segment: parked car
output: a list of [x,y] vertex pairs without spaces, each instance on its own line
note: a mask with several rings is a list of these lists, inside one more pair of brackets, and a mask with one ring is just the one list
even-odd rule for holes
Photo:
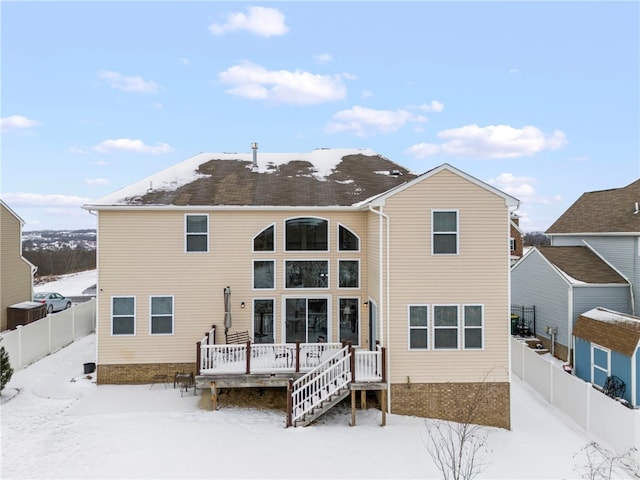
[[67,309],[71,307],[72,303],[71,299],[68,298],[56,292],[36,292],[33,296],[33,301],[35,302],[42,303],[47,305],[47,313],[51,313],[61,311]]

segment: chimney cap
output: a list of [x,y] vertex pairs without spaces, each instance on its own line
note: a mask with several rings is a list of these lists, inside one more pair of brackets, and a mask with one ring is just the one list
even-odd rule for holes
[[251,147],[253,149],[258,149],[258,143],[256,142],[252,142]]

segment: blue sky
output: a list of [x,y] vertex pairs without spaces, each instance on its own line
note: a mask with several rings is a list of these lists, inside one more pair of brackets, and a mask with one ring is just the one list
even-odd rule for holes
[[23,230],[96,228],[95,217],[79,207],[201,152],[250,152],[253,141],[265,152],[308,152],[319,147],[368,148],[420,174],[446,162],[521,199],[521,225],[524,231],[544,231],[584,192],[625,186],[640,177],[640,2],[150,2],[6,2],[1,2],[1,197],[26,223]]

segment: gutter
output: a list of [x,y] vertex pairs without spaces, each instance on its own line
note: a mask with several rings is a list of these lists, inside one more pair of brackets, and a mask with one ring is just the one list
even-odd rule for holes
[[[383,244],[382,240],[383,236],[382,228],[384,219],[386,223],[386,257],[384,277],[384,283],[386,290],[386,300],[383,301],[384,296],[383,289],[383,281],[379,281],[379,295],[380,301],[384,303],[378,311],[383,312],[385,321],[380,322],[380,336],[381,344],[386,345],[383,341],[384,323],[386,323],[387,337],[386,347],[387,349],[386,361],[387,383],[391,377],[390,360],[390,331],[389,318],[390,280],[389,276],[390,254],[390,217],[382,211],[383,207],[381,204],[378,211],[369,204],[369,211],[379,216],[380,221],[379,238],[379,245]],[[387,408],[391,414],[391,399],[390,388],[387,388]],[[379,263],[382,268],[383,262],[383,248],[379,249]]]

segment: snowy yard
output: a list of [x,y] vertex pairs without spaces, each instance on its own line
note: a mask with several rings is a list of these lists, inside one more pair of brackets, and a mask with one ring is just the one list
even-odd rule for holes
[[[0,410],[2,425],[2,457],[1,478],[53,478],[76,479],[101,478],[333,478],[442,478],[425,447],[425,419],[388,414],[386,427],[380,427],[381,413],[374,409],[356,411],[357,426],[349,427],[350,408],[336,408],[308,427],[285,429],[285,411],[261,410],[225,406],[223,401],[218,411],[209,411],[199,396],[181,395],[180,390],[160,385],[95,385],[95,375],[83,374],[83,363],[95,362],[95,335],[92,334],[16,373],[3,392]],[[512,431],[488,428],[490,452],[483,457],[488,466],[478,479],[559,479],[580,478],[574,467],[585,464],[584,458],[576,456],[592,439],[570,419],[551,406],[515,376],[512,380],[511,399]],[[75,292],[59,283],[61,293],[72,296]]]

